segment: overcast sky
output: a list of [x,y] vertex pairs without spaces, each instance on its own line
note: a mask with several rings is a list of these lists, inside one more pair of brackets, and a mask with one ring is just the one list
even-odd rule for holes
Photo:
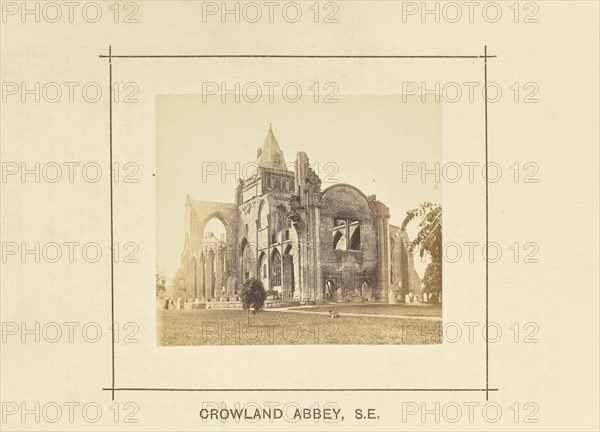
[[[442,105],[433,101],[422,103],[418,96],[402,102],[402,96],[338,96],[339,103],[314,103],[309,96],[296,103],[289,103],[280,98],[271,103],[265,98],[260,103],[232,102],[223,103],[216,97],[208,97],[204,102],[201,95],[162,95],[157,97],[156,138],[157,230],[157,270],[164,270],[169,281],[179,267],[184,237],[184,207],[187,193],[193,199],[232,203],[237,180],[256,160],[256,151],[262,144],[271,122],[274,134],[283,152],[286,163],[293,164],[297,152],[304,151],[323,181],[323,189],[337,182],[353,184],[367,195],[374,194],[390,208],[391,224],[400,225],[407,211],[426,201],[442,203],[441,188],[430,175],[424,184],[418,175],[411,176],[407,182],[402,181],[403,162],[412,162],[432,168],[442,160]],[[408,228],[409,237],[414,238],[417,222]],[[219,166],[219,173],[206,175],[209,169],[214,169],[214,162]],[[416,270],[422,276],[425,266],[416,262]],[[231,172],[222,177],[222,168]]]

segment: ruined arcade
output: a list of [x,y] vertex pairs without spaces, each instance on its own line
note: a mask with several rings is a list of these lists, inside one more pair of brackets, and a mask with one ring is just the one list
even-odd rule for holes
[[[248,178],[239,179],[235,194],[235,203],[221,203],[193,200],[188,196],[185,206],[185,235],[180,267],[173,280],[173,296],[206,302],[235,302],[241,285],[249,276],[260,277],[270,297],[287,301],[297,301],[303,304],[330,302],[356,302],[365,301],[391,303],[403,300],[407,294],[420,295],[420,280],[413,266],[413,255],[408,253],[409,237],[398,226],[390,225],[390,209],[373,195],[368,196],[354,186],[339,183],[323,188],[321,179],[311,167],[306,153],[298,152],[294,163],[286,164],[283,153],[270,127],[266,137],[256,156],[256,170]],[[206,228],[206,223],[216,218],[224,225],[224,235],[216,236]]]

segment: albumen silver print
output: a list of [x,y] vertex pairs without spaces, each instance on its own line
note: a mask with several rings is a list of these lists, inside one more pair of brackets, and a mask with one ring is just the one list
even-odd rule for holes
[[[350,116],[329,122],[348,129],[342,132],[325,124],[312,127],[312,160],[302,148],[295,149],[276,136],[277,123],[262,123],[263,136],[252,135],[242,129],[255,105],[231,99],[227,122],[234,124],[243,141],[214,121],[197,131],[197,119],[203,118],[205,111],[219,104],[221,111],[227,111],[228,103],[203,95],[157,97],[158,259],[156,301],[159,345],[247,344],[388,344],[441,343],[442,287],[442,215],[440,182],[433,175],[428,183],[403,182],[401,170],[384,170],[386,176],[375,176],[376,168],[360,151],[351,160],[348,150],[359,144],[364,152],[374,152],[373,163],[392,163],[379,148],[397,147],[402,155],[406,146],[417,146],[422,155],[432,158],[431,167],[441,160],[441,103],[432,100],[425,104],[416,97],[341,97],[322,111],[330,116]],[[268,115],[269,110],[314,122],[306,104],[294,105],[282,100],[257,108]],[[160,264],[174,262],[163,251],[180,239],[177,266],[165,271]],[[219,161],[211,141],[224,140],[233,153]],[[175,207],[167,206],[182,224],[162,217],[163,197],[172,199]],[[168,169],[182,157],[191,160],[190,168]],[[362,104],[362,125],[353,125],[352,114]],[[320,147],[329,146],[328,160],[318,160]],[[168,136],[175,123],[179,137]],[[333,141],[318,132],[321,127],[333,137]],[[386,110],[385,119],[370,118]],[[394,115],[405,118],[394,123],[388,121]],[[217,197],[209,200],[194,198],[203,195]],[[295,129],[288,127],[285,135],[294,135]],[[377,189],[392,202],[385,203]],[[185,195],[181,194],[183,184],[188,188]],[[371,141],[361,142],[363,133]],[[189,114],[175,117],[181,110]],[[246,119],[238,122],[237,114]],[[255,125],[248,130],[261,130]]]

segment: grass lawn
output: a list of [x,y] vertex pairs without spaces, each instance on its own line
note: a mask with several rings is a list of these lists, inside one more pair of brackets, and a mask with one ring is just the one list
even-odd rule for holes
[[417,317],[413,318],[380,318],[344,316],[345,305],[340,318],[333,319],[324,314],[308,314],[285,312],[273,310],[250,314],[250,324],[247,323],[247,312],[242,310],[221,309],[193,310],[173,310],[157,311],[157,342],[159,346],[241,345],[336,344],[430,344],[441,343],[441,321],[421,320]]
[[325,313],[330,309],[335,312],[339,312],[343,316],[344,313],[352,313],[390,315],[417,317],[418,316],[442,316],[442,305],[438,304],[420,304],[418,303],[410,305],[402,304],[387,304],[365,303],[358,304],[352,303],[341,303],[321,306],[307,307],[302,307],[294,308],[294,310],[308,311],[310,312]]

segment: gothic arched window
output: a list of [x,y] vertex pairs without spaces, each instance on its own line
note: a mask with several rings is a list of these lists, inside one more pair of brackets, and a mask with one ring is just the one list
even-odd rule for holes
[[360,226],[357,225],[354,229],[350,239],[350,245],[349,249],[352,250],[360,250],[360,246],[361,242],[360,237]]
[[277,221],[276,219],[277,226],[275,227],[275,231],[278,232],[286,228],[288,221],[287,213],[288,213],[285,207],[281,205],[277,207]]
[[341,231],[336,231],[333,236],[333,249],[338,250],[346,250],[346,245],[345,236],[343,232]]
[[281,286],[282,274],[282,264],[281,257],[278,251],[275,250],[272,257],[272,266],[271,264],[272,272],[272,286]]

